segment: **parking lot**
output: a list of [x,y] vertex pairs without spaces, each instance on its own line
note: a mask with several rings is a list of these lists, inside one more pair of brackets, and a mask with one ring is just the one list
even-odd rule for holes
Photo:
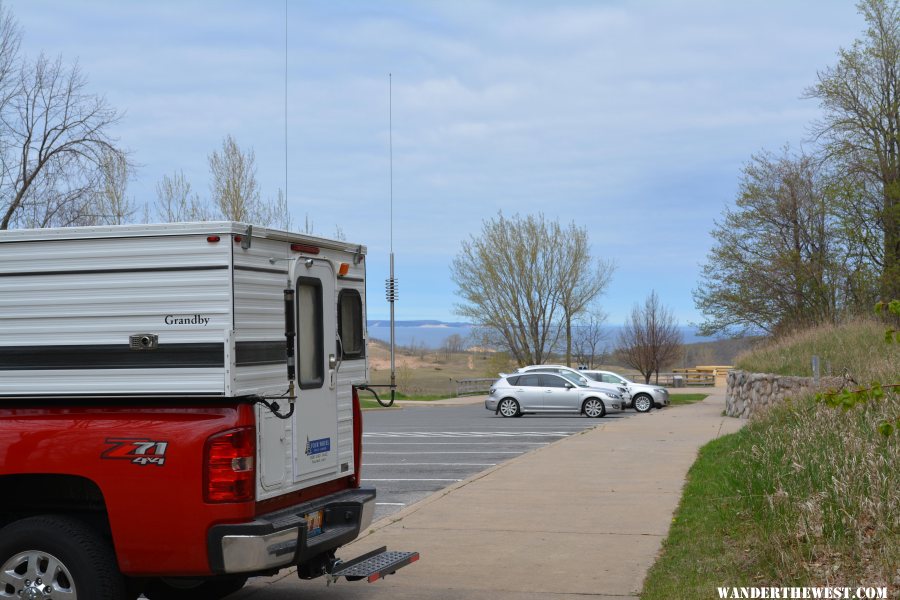
[[376,487],[378,492],[375,515],[376,520],[396,512],[433,493],[512,458],[589,428],[636,415],[632,410],[592,420],[579,415],[527,415],[520,418],[503,418],[485,410],[482,404],[459,406],[430,406],[425,403],[421,406],[406,406],[399,410],[367,411],[364,416],[363,469],[363,485]]

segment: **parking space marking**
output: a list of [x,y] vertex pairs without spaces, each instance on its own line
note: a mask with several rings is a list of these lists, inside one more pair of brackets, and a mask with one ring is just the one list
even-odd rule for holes
[[481,467],[496,466],[497,463],[443,463],[433,462],[417,463],[402,462],[398,463],[364,463],[364,467],[370,467],[387,466],[391,467],[402,466],[479,466]]
[[548,442],[523,442],[519,441],[509,442],[505,444],[498,442],[471,442],[467,441],[465,442],[367,442],[365,447],[379,445],[406,445],[410,446],[417,445],[446,446],[459,445],[472,446],[483,445],[488,446],[511,445],[548,445]]
[[480,432],[380,432],[364,434],[364,437],[371,438],[448,438],[471,437],[481,438],[488,437],[566,437],[572,434],[569,432],[557,431],[546,432],[527,431],[515,432],[508,431]]
[[451,482],[458,482],[462,481],[461,479],[427,478],[379,478],[373,479],[367,478],[363,478],[362,481],[369,482],[399,482],[422,481]]
[[447,451],[417,451],[419,450],[411,452],[386,452],[382,451],[366,452],[363,454],[370,455],[374,454],[395,455],[424,454],[522,454],[527,451]]

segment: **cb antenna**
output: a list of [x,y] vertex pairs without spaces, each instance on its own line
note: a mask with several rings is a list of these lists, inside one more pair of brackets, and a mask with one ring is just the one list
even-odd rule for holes
[[393,185],[392,154],[392,76],[389,72],[389,168],[390,190],[390,266],[389,277],[386,281],[386,298],[389,304],[390,312],[390,358],[391,374],[390,378],[391,404],[394,400],[396,389],[395,348],[395,302],[397,298],[397,282],[394,272],[393,227]]

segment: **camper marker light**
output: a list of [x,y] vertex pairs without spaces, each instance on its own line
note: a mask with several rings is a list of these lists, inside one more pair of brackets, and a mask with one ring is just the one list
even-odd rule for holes
[[216,235],[211,235],[207,237],[207,241],[211,243],[215,243],[220,241],[220,236]]
[[242,241],[242,237],[239,235],[235,235],[234,237],[234,241],[235,243],[239,243]]
[[341,277],[346,276],[349,271],[349,263],[340,263],[338,274]]
[[295,252],[305,252],[303,253],[318,255],[320,251],[318,247],[310,245],[297,243],[291,243],[291,250]]

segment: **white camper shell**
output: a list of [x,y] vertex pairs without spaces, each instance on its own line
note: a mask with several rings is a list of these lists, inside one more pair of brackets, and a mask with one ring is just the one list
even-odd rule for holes
[[191,223],[0,231],[0,403],[20,406],[64,399],[144,404],[158,401],[177,402],[179,398],[220,398],[284,397],[288,391],[285,289],[293,290],[296,331],[297,402],[293,419],[280,420],[262,405],[257,406],[260,447],[259,499],[354,473],[352,387],[367,382],[365,292],[365,246],[232,222]]

